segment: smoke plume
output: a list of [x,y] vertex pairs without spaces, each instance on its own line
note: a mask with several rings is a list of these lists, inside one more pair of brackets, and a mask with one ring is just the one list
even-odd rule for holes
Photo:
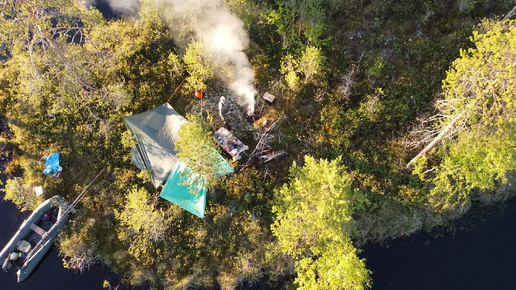
[[244,28],[243,22],[224,7],[221,0],[161,0],[160,4],[164,6],[164,15],[170,23],[170,27],[176,40],[184,45],[195,40],[200,40],[207,51],[213,56],[215,61],[214,65],[216,70],[221,72],[230,67],[230,75],[218,75],[237,97],[237,102],[242,106],[254,111],[254,96],[256,92],[253,85],[254,75],[249,61],[244,51],[248,47],[249,38]]
[[[218,74],[220,78],[237,97],[236,101],[242,106],[254,112],[256,90],[253,85],[254,75],[249,61],[245,52],[249,43],[249,38],[242,21],[223,6],[223,0],[151,0],[162,12],[168,23],[176,42],[184,47],[189,43],[196,41],[201,41],[203,46],[214,59],[214,66],[217,72],[226,71],[229,67],[229,74]],[[112,9],[121,12],[133,11],[135,7],[139,7],[139,0],[108,0]]]

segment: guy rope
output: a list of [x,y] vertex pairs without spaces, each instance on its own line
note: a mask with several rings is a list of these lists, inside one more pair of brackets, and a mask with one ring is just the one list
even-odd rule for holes
[[86,187],[76,198],[71,205],[67,207],[65,211],[59,216],[57,220],[53,225],[50,230],[46,231],[44,235],[41,238],[41,239],[27,256],[25,259],[24,267],[30,261],[32,257],[38,253],[47,243],[52,242],[52,238],[48,239],[48,233],[52,231],[55,227],[59,225],[62,220],[67,218],[68,215],[85,195],[86,191],[89,187],[100,175],[105,169],[104,167]]

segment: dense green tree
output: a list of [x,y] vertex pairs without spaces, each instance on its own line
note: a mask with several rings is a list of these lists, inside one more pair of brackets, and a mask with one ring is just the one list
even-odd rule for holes
[[325,25],[325,11],[323,8],[323,1],[319,0],[277,0],[276,3],[277,8],[271,9],[266,17],[269,24],[274,24],[277,28],[277,32],[281,35],[284,49],[298,49],[302,44],[319,46]]
[[290,9],[288,9],[282,5],[278,5],[280,6],[276,9],[271,9],[266,16],[268,25],[269,24],[275,25],[277,29],[277,33],[281,36],[283,48],[286,48],[296,41],[295,33],[294,28],[292,24],[292,19],[294,19],[294,15]]
[[115,215],[121,226],[118,233],[119,237],[121,241],[129,244],[129,253],[135,256],[138,260],[147,262],[148,257],[156,243],[164,240],[166,236],[166,232],[170,224],[170,220],[166,218],[164,211],[157,208],[150,195],[144,188],[138,188],[134,187],[126,196],[126,200],[124,204],[123,209],[119,211],[115,211]]
[[218,146],[215,141],[211,132],[200,116],[188,114],[186,119],[190,122],[185,122],[181,127],[179,134],[179,139],[175,144],[178,150],[177,156],[187,164],[192,174],[190,177],[195,177],[205,181],[209,187],[214,185],[222,170],[223,161],[217,151]]
[[304,75],[305,79],[305,83],[312,81],[323,76],[323,70],[325,59],[324,55],[322,53],[321,49],[313,46],[308,46],[302,55],[299,62],[298,67],[299,72]]
[[345,237],[342,241],[326,243],[322,245],[316,245],[310,249],[314,254],[310,257],[306,257],[296,262],[296,271],[298,275],[295,282],[298,284],[300,289],[319,289],[323,290],[332,289],[362,289],[371,287],[370,271],[366,267],[364,259],[360,259],[357,254],[357,250],[353,245],[349,238]]
[[[315,287],[319,289],[336,289],[345,288],[360,289],[368,286],[370,280],[364,262],[358,258],[349,237],[353,230],[352,215],[354,211],[363,207],[364,200],[359,191],[352,186],[352,180],[346,172],[346,168],[340,165],[340,158],[332,161],[322,160],[318,161],[312,157],[305,155],[305,164],[300,168],[295,162],[290,169],[290,180],[278,190],[276,203],[273,207],[273,212],[277,215],[276,220],[272,226],[272,232],[278,239],[278,243],[281,250],[298,260],[296,267],[298,271],[298,277],[297,281],[301,287],[308,289]],[[339,278],[332,282],[332,277]],[[343,282],[340,286],[338,281]]]
[[288,88],[289,89],[294,92],[299,90],[300,88],[300,82],[298,74],[298,62],[292,55],[288,54],[284,58],[281,63],[281,66],[280,71],[284,76],[284,78]]
[[204,48],[203,50],[203,45],[200,41],[193,43],[189,44],[184,55],[183,60],[185,64],[186,70],[189,75],[186,79],[185,89],[186,88],[192,91],[198,90],[199,91],[205,91],[207,87],[207,81],[214,77],[214,70],[212,66],[212,58]]
[[454,62],[443,85],[444,92],[443,98],[436,103],[440,114],[434,117],[436,125],[433,131],[441,134],[436,138],[453,137],[444,139],[441,146],[436,151],[438,160],[432,160],[432,169],[425,169],[427,158],[423,158],[417,161],[416,172],[425,180],[429,181],[434,185],[429,198],[430,204],[440,211],[455,209],[462,213],[469,205],[474,191],[480,191],[483,196],[507,181],[508,176],[516,167],[516,156],[513,146],[516,139],[516,93],[514,62],[516,62],[516,21],[498,22],[484,22],[473,34],[472,39],[476,47],[461,51],[461,57]]

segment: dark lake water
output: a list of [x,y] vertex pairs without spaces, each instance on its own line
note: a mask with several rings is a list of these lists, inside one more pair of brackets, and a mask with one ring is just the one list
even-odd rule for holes
[[[372,271],[373,289],[516,289],[516,202],[512,201],[502,208],[492,208],[476,209],[476,216],[465,217],[456,223],[457,230],[453,233],[444,231],[438,236],[423,233],[400,239],[395,240],[385,246],[367,246],[361,256],[367,258],[366,265]],[[482,211],[488,213],[477,214]]]

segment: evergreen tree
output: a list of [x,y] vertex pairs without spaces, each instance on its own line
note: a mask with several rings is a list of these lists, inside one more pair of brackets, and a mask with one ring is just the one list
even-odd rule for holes
[[181,161],[185,162],[191,171],[191,177],[196,177],[206,182],[207,186],[212,186],[216,181],[220,174],[224,163],[217,151],[217,145],[210,131],[199,116],[189,114],[185,117],[190,121],[183,124],[179,132],[179,139],[175,144],[179,152],[177,154]]
[[141,262],[152,263],[149,259],[156,243],[165,239],[167,229],[170,223],[162,210],[158,209],[152,201],[150,194],[143,188],[138,188],[134,187],[126,196],[126,200],[124,204],[123,209],[119,211],[115,211],[115,215],[121,226],[118,233],[119,239],[124,242],[129,244],[129,252]]
[[303,289],[361,289],[370,285],[369,271],[365,267],[365,263],[356,256],[356,251],[349,237],[353,230],[352,214],[356,210],[362,208],[364,200],[360,195],[359,191],[352,186],[352,179],[347,175],[345,167],[339,165],[340,158],[332,161],[318,160],[306,155],[304,167],[300,167],[294,162],[290,170],[290,180],[278,190],[276,203],[273,207],[273,212],[277,215],[276,220],[272,226],[272,232],[277,237],[280,249],[297,260],[296,267],[298,274],[297,282]]
[[186,80],[185,88],[192,90],[205,91],[207,87],[206,82],[210,79],[214,77],[214,70],[212,67],[212,58],[206,51],[203,47],[202,42],[196,42],[188,45],[185,54],[183,58],[183,62],[185,63],[186,69],[189,75]]
[[[516,60],[516,21],[496,22],[486,21],[473,34],[471,39],[477,47],[461,52],[460,58],[455,61],[449,71],[443,85],[444,92],[443,99],[436,102],[440,113],[435,117],[437,125],[435,131],[441,132],[440,137],[448,136],[432,157],[418,159],[415,171],[424,180],[431,182],[433,186],[430,192],[429,202],[438,212],[454,209],[460,214],[468,208],[474,192],[478,192],[481,199],[489,200],[506,198],[506,193],[493,194],[491,191],[508,182],[508,178],[516,166],[516,153],[514,149],[516,115],[516,72],[513,67]],[[428,160],[434,165],[429,171],[425,167]]]

